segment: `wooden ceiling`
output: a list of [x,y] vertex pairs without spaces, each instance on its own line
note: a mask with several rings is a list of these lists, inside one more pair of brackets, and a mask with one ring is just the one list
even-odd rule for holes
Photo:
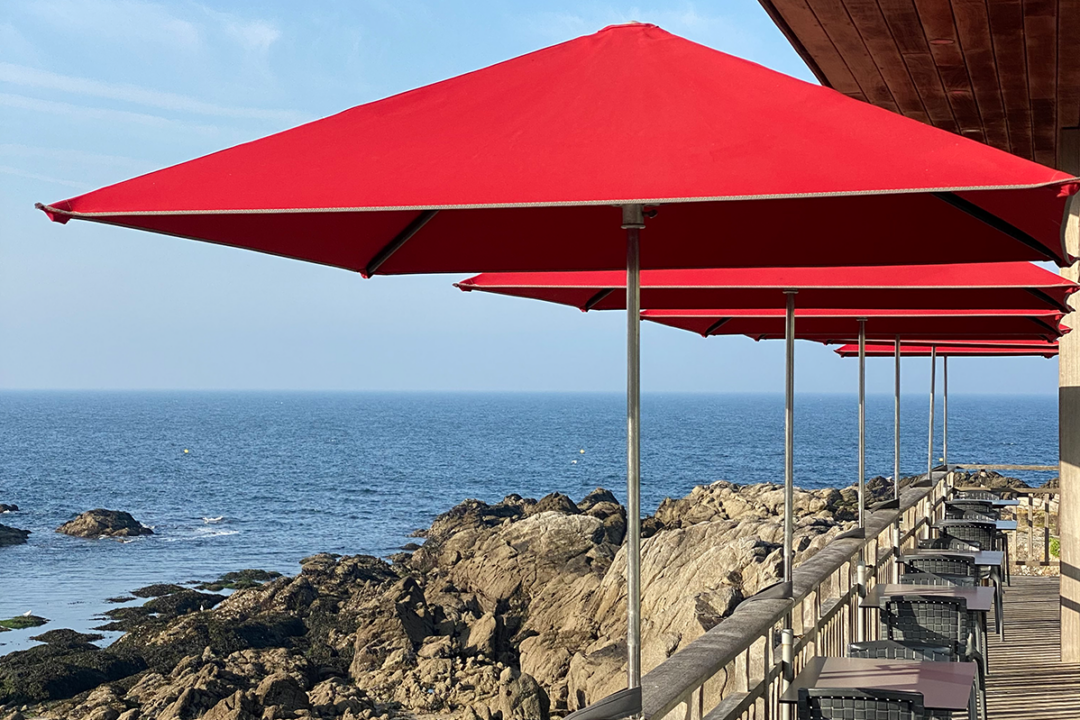
[[1060,129],[1080,126],[1080,0],[759,0],[822,83],[845,94],[1050,166],[1060,167],[1058,152]]

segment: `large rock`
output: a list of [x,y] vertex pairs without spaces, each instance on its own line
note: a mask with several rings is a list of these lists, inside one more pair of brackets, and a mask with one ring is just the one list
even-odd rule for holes
[[152,530],[138,522],[128,512],[103,509],[95,509],[83,513],[74,519],[60,526],[56,531],[68,535],[87,538],[116,537],[133,537],[153,534]]
[[0,547],[27,543],[27,538],[32,532],[0,524]]
[[78,633],[53,631],[40,637],[48,643],[0,657],[0,706],[9,703],[27,703],[68,698],[105,683],[128,677],[146,668],[145,663],[137,656],[100,649]]
[[[496,504],[469,499],[434,520],[420,548],[389,563],[375,557],[320,554],[303,559],[297,577],[261,576],[224,599],[168,584],[144,589],[138,594],[154,598],[141,607],[117,608],[108,614],[126,634],[107,651],[87,649],[87,635],[51,633],[53,651],[38,651],[43,664],[85,653],[136,659],[148,671],[117,684],[113,695],[101,689],[30,709],[48,720],[71,717],[119,720],[128,712],[147,719],[359,718],[453,717],[468,720],[532,720],[569,712],[625,686],[625,510],[611,493],[600,488],[578,502],[555,492],[538,501],[511,494]],[[647,538],[642,547],[643,666],[650,669],[727,618],[742,599],[780,577],[783,489],[775,484],[744,486],[720,482],[695,488],[684,499],[666,500],[646,523]],[[851,524],[853,491],[796,491],[796,561],[802,561]],[[20,697],[29,702],[75,692],[70,682],[62,692]],[[870,481],[871,495],[892,493],[888,481]],[[100,673],[85,682],[104,682]]]

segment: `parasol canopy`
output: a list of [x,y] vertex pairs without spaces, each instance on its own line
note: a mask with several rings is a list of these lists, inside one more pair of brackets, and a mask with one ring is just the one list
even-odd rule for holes
[[[873,340],[891,340],[898,336],[918,338],[922,340],[938,338],[944,340],[961,337],[984,340],[988,338],[1041,339],[1056,339],[1065,331],[1059,326],[1064,314],[1059,311],[1039,311],[1004,309],[995,310],[853,309],[826,309],[796,308],[796,338],[833,342],[858,339],[860,319],[865,319],[866,338]],[[785,311],[781,309],[704,309],[674,310],[642,310],[642,319],[708,336],[717,335],[745,335],[758,339],[784,338],[785,334]]]
[[744,267],[783,263],[797,266],[1023,260],[1049,260],[1068,265],[1061,232],[1068,199],[1078,188],[1074,177],[675,36],[651,24],[619,25],[482,69],[367,104],[279,133],[42,207],[54,221],[89,220],[264,252],[353,270],[365,275],[510,270],[611,270],[625,267],[626,245],[618,205],[653,206],[641,254],[642,268]]
[[[901,344],[901,357],[930,357],[932,353],[942,357],[1011,357],[1040,356],[1050,358],[1058,355],[1059,348],[1057,342],[1036,341],[1021,343],[997,343],[985,342],[966,344],[954,344],[950,341],[947,345],[925,345]],[[895,347],[891,345],[878,345],[866,345],[866,357],[895,357]],[[836,349],[837,354],[845,358],[858,356],[859,350],[857,345],[849,344]]]
[[[784,308],[784,289],[798,289],[798,305],[819,308],[1028,309],[1059,309],[1068,313],[1067,299],[1079,286],[1064,277],[1028,262],[904,266],[720,268],[679,270],[644,270],[641,275],[641,305],[648,309],[725,308]],[[530,298],[576,307],[584,311],[625,309],[625,271],[597,271],[591,272],[507,273],[484,273],[455,284],[461,289]]]

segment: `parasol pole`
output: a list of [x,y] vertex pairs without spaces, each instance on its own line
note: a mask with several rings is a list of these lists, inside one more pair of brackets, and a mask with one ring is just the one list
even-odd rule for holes
[[858,512],[859,528],[865,528],[865,453],[865,371],[866,349],[866,318],[859,318],[859,391],[858,420],[859,424],[858,473],[858,495],[859,507]]
[[640,584],[640,231],[644,226],[643,206],[639,205],[624,205],[622,209],[622,227],[627,233],[627,294],[626,298],[627,320],[627,619],[627,658],[628,688],[641,687],[641,653],[640,620],[641,595]]
[[[930,391],[928,449],[927,480],[933,488],[932,472],[933,461],[935,418],[936,384],[936,356],[937,350],[936,345],[932,345],[930,357],[931,364],[930,383]],[[925,517],[926,521],[925,538],[931,537],[931,527],[933,519],[933,490],[926,500],[927,506]]]
[[948,462],[947,458],[948,446],[948,421],[949,417],[948,410],[948,356],[947,354],[942,357],[943,365],[943,447],[942,462],[947,468]]
[[793,574],[793,530],[794,472],[793,455],[794,421],[795,303],[796,290],[785,290],[786,300],[785,331],[786,355],[785,384],[785,434],[784,501],[784,582],[791,582]]
[[936,383],[936,345],[932,345],[930,357],[931,364],[930,387],[929,424],[928,447],[928,458],[927,475],[928,479],[932,479],[934,441],[935,419]]
[[[901,383],[901,345],[900,336],[896,335],[894,345],[894,471],[893,475],[894,481],[894,499],[899,500],[900,494],[900,453],[901,443],[900,422],[901,418],[900,411]],[[896,556],[894,560],[894,582],[899,583],[900,524],[898,519],[893,528],[893,545]]]

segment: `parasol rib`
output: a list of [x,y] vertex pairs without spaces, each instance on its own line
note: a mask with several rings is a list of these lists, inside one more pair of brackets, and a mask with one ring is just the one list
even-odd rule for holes
[[364,277],[372,277],[384,263],[429,222],[430,222],[439,211],[435,210],[427,210],[422,212],[412,221],[393,239],[377,253],[363,271]]

